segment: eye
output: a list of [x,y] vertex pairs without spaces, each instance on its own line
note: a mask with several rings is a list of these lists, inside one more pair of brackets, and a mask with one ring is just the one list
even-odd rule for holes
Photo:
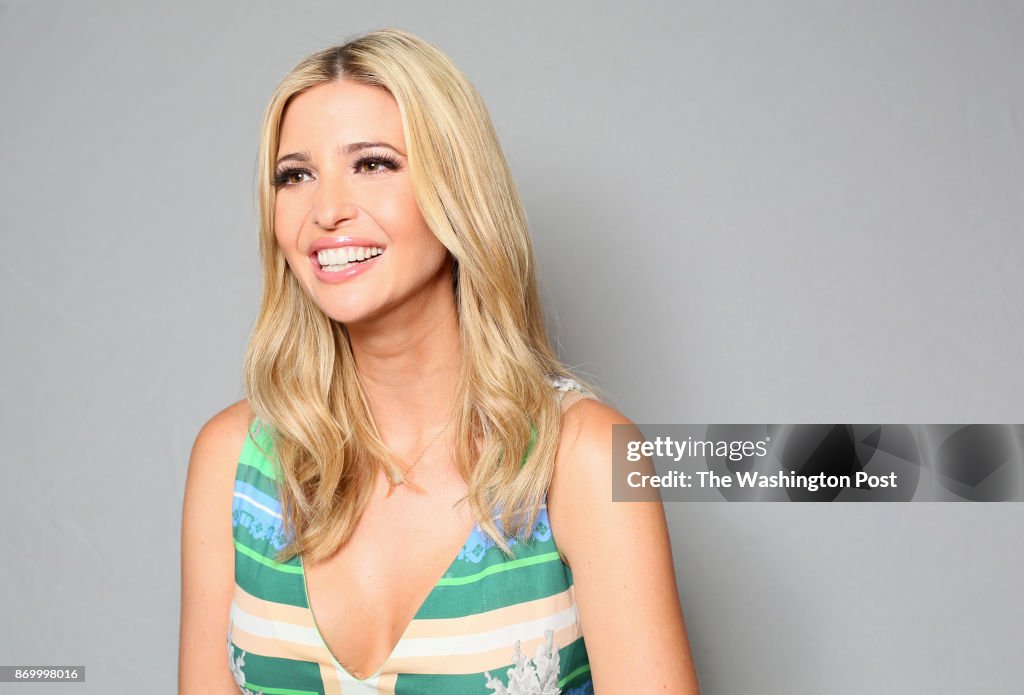
[[394,157],[384,154],[375,154],[358,159],[353,165],[353,170],[357,173],[366,173],[374,175],[388,171],[395,171],[400,167],[399,163]]
[[301,168],[287,168],[276,171],[273,180],[273,185],[278,188],[283,186],[286,187],[296,185],[295,183],[291,183],[291,177],[301,175],[311,176],[311,174],[308,170]]

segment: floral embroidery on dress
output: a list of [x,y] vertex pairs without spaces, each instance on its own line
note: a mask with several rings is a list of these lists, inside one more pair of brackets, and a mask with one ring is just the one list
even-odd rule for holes
[[234,652],[234,648],[231,642],[229,629],[227,642],[228,658],[231,671],[237,685],[243,695],[264,695],[262,690],[255,692],[245,687],[246,679],[242,669],[246,652],[242,650],[239,656],[235,657]]
[[278,551],[285,547],[289,540],[284,531],[279,502],[274,498],[264,493],[250,483],[236,479],[233,496],[232,516],[234,529],[245,528],[253,539],[267,541]]
[[254,539],[267,541],[277,550],[281,550],[287,543],[288,538],[284,533],[280,523],[271,523],[257,518],[250,512],[236,506],[233,510],[233,527],[238,528],[246,528]]
[[561,391],[578,390],[582,391],[583,390],[580,384],[575,380],[560,376],[550,376],[549,378],[552,384],[557,390]]
[[[471,533],[469,538],[457,555],[457,560],[477,564],[483,560],[488,550],[496,546],[493,540],[477,526]],[[539,542],[545,542],[551,538],[551,532],[545,508],[540,510],[531,537]],[[506,536],[506,540],[510,546],[514,546],[520,541],[515,537]],[[497,516],[495,520],[499,532],[504,533],[504,528]]]
[[507,686],[497,679],[491,677],[490,672],[486,672],[486,687],[492,690],[492,695],[562,695],[558,685],[560,658],[559,652],[553,642],[553,630],[545,629],[546,642],[538,646],[532,661],[521,654],[521,642],[516,640],[513,658],[514,667],[507,670],[508,680]]

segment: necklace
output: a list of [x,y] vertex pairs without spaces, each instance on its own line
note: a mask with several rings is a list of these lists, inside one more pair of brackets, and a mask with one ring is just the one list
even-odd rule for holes
[[410,471],[417,465],[424,455],[446,430],[454,418],[453,416],[423,450],[410,466],[404,470],[404,472],[398,475],[397,479],[393,479],[393,484],[397,486],[404,483]]

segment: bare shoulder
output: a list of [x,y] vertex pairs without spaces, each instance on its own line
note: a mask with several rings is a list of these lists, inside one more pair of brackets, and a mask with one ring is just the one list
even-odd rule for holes
[[230,511],[233,500],[232,488],[243,445],[252,422],[253,414],[247,400],[243,399],[226,407],[209,418],[199,431],[195,439],[188,464],[183,510],[183,532],[186,541],[200,538],[205,546],[214,533],[222,549],[228,547],[230,539]]
[[197,441],[201,440],[208,442],[240,434],[245,435],[252,423],[254,415],[247,399],[241,399],[213,415],[202,427],[197,437]]
[[216,413],[201,428],[195,439],[188,466],[182,511],[181,538],[181,605],[179,647],[179,693],[208,692],[228,692],[233,683],[223,647],[228,628],[230,602],[234,591],[234,550],[232,518],[233,486],[241,451],[252,420],[252,412],[246,400],[241,400]]
[[606,403],[580,394],[571,394],[576,397],[567,405],[563,400],[563,424],[548,495],[549,515],[563,558],[571,565],[582,549],[579,540],[587,537],[587,529],[602,521],[611,524],[616,523],[613,517],[628,509],[612,503],[612,441],[613,427],[617,425],[635,428],[635,424],[626,416]]
[[222,507],[231,503],[233,482],[244,442],[251,424],[253,415],[247,401],[243,399],[226,407],[209,418],[199,431],[195,439],[190,456],[186,481],[184,510],[186,525],[190,516],[200,516],[212,506]]
[[564,398],[562,403],[563,429],[559,448],[579,452],[580,447],[586,450],[607,445],[607,452],[610,456],[611,448],[612,425],[636,426],[631,420],[619,411],[604,402],[580,393],[571,393]]
[[[594,692],[633,692],[637,682],[636,664],[644,664],[644,691],[700,694],[682,615],[667,523],[661,500],[638,502],[613,501],[613,428],[620,424],[630,438],[641,436],[638,427],[618,410],[592,398],[582,397],[564,409],[563,430],[557,453],[548,496],[548,513],[553,537],[563,559],[572,569],[574,594],[592,666]],[[649,456],[639,465],[653,469]]]
[[247,400],[243,399],[226,407],[209,418],[199,431],[195,439],[190,458],[186,486],[186,497],[198,497],[215,496],[219,500],[229,479],[233,481],[236,468],[244,441],[252,422],[253,414]]

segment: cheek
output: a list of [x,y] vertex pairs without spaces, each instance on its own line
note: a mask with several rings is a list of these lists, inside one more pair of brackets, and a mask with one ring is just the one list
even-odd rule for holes
[[275,210],[274,219],[274,233],[278,244],[286,255],[290,257],[295,254],[301,227],[301,222],[295,219],[295,215],[290,215],[287,210],[279,207]]
[[420,210],[414,194],[410,191],[399,195],[392,195],[387,200],[382,200],[377,208],[380,222],[384,225],[389,235],[396,240],[404,240],[420,244],[432,245],[439,243],[430,231]]

